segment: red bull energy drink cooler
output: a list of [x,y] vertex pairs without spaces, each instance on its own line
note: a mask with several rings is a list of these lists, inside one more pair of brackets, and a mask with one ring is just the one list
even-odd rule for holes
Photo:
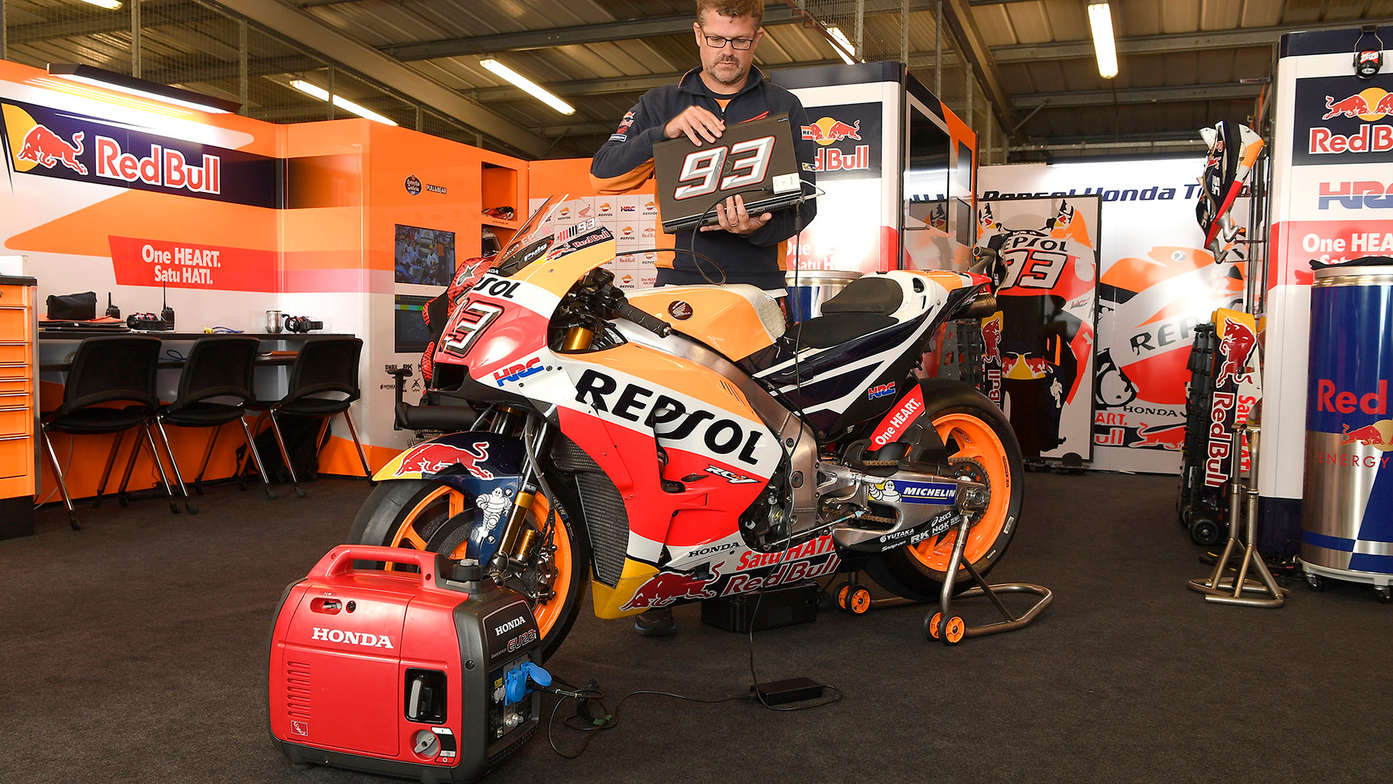
[[1393,582],[1393,402],[1389,397],[1393,372],[1393,258],[1369,257],[1352,263],[1316,270],[1311,291],[1310,346],[1302,514],[1301,556],[1306,573],[1386,586]]

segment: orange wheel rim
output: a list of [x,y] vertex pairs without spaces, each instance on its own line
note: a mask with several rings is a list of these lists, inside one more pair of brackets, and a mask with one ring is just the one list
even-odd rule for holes
[[838,590],[837,597],[837,604],[844,609],[848,607],[848,595],[850,590],[850,586],[843,586]]
[[946,638],[951,642],[956,643],[962,639],[965,629],[965,625],[961,618],[955,617],[949,621],[946,631]]
[[[980,521],[970,529],[963,557],[974,564],[987,553],[1004,528],[1011,497],[1010,475],[1007,466],[1007,455],[1003,443],[987,422],[974,415],[963,413],[947,413],[936,418],[932,424],[945,444],[951,439],[960,448],[950,456],[950,460],[972,459],[985,471],[990,491],[989,503]],[[922,564],[935,571],[945,572],[958,534],[955,527],[940,539],[928,539],[909,548],[910,553]]]
[[859,590],[851,597],[852,607],[853,611],[857,614],[861,614],[867,611],[870,605],[870,593],[864,590]]
[[[545,522],[550,518],[553,526],[552,543],[557,547],[552,560],[557,574],[551,586],[556,595],[533,608],[541,637],[545,638],[560,618],[568,597],[574,560],[569,536],[557,531],[563,526],[558,514],[552,510],[547,499],[538,492],[528,513],[539,529],[545,529]],[[427,539],[415,528],[418,523],[431,518],[430,511],[443,506],[449,518],[464,512],[469,506],[463,493],[447,485],[439,485],[413,506],[395,532],[389,546],[421,550],[427,550]],[[467,541],[457,546],[447,557],[454,559],[467,557]],[[385,564],[386,570],[393,570],[394,564]]]

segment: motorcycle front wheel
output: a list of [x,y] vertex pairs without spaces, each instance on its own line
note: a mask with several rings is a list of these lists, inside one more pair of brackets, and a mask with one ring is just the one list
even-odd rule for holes
[[[953,475],[985,484],[989,495],[988,505],[970,529],[962,557],[984,575],[1000,560],[1016,531],[1023,500],[1023,461],[1017,440],[1006,417],[989,399],[971,387],[956,381],[930,380],[922,382],[926,416],[947,448],[948,458]],[[870,560],[865,569],[876,582],[900,596],[921,601],[937,600],[957,536],[956,526],[942,536],[892,550]],[[957,591],[971,587],[964,570],[960,570]]]
[[[452,558],[466,558],[470,534],[480,522],[480,512],[474,497],[444,483],[431,480],[400,480],[378,484],[361,508],[349,532],[350,543],[380,545],[443,553]],[[534,547],[528,568],[520,585],[508,585],[527,597],[539,627],[543,658],[549,657],[561,643],[577,617],[590,559],[567,516],[559,513],[555,503],[538,492],[529,513],[538,529],[545,531],[550,522],[551,536]]]

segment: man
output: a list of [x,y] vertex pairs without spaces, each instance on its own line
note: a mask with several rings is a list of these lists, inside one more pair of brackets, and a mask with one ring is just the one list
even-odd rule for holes
[[[764,32],[761,28],[763,0],[697,0],[697,20],[692,27],[702,66],[687,73],[677,85],[650,89],[624,117],[618,128],[592,159],[591,174],[593,186],[601,193],[618,193],[637,188],[653,174],[652,144],[684,136],[698,146],[718,140],[727,126],[786,112],[790,119],[805,194],[813,193],[814,142],[797,139],[800,126],[809,124],[803,107],[793,94],[770,83],[752,63]],[[797,208],[750,215],[742,198],[737,195],[714,207],[718,225],[705,226],[694,236],[690,230],[676,233],[676,255],[660,255],[657,285],[684,285],[718,283],[748,283],[779,297],[784,297],[784,243],[816,216],[816,202],[810,199]],[[707,258],[699,260],[686,250],[690,248]]]
[[[591,182],[599,193],[618,193],[637,188],[653,174],[653,143],[684,136],[696,145],[716,142],[728,126],[786,112],[793,130],[809,124],[803,106],[793,94],[768,82],[752,65],[762,37],[763,0],[697,0],[697,18],[692,27],[702,66],[687,73],[677,85],[650,89],[622,120],[617,130],[592,158]],[[658,263],[657,285],[696,285],[712,283],[742,283],[754,285],[779,298],[786,296],[783,267],[786,241],[815,217],[817,204],[811,198],[798,208],[750,215],[741,196],[736,194],[714,208],[718,224],[676,233],[676,256],[662,255]],[[646,636],[668,636],[676,631],[670,607],[647,610],[636,619],[635,630]],[[814,143],[799,139],[795,142],[805,193],[813,193]],[[694,257],[687,248],[706,258]]]

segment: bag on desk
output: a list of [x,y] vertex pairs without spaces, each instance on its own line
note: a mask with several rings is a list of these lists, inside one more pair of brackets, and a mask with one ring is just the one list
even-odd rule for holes
[[[319,450],[328,440],[331,433],[326,429],[324,440],[321,444],[314,444],[322,419],[281,414],[278,419],[287,450],[297,478],[301,482],[317,479]],[[268,422],[267,427],[255,437],[254,441],[270,481],[274,483],[290,483],[291,477]],[[255,477],[255,466],[249,459],[246,464],[248,474]],[[239,461],[244,457],[245,445],[236,450]]]
[[87,321],[96,319],[96,308],[97,300],[95,292],[89,292],[64,295],[48,295],[47,300],[47,319],[61,321]]

